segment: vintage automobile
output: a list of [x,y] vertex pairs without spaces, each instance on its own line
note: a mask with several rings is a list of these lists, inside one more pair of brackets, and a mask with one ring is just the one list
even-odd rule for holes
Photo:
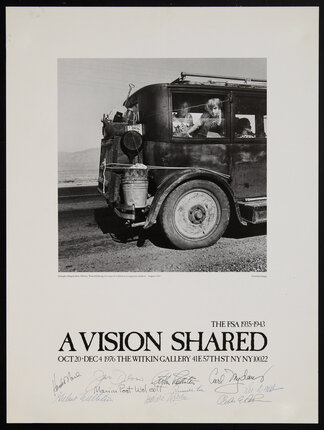
[[113,120],[104,115],[103,121],[98,188],[118,217],[122,218],[129,227],[149,228],[158,221],[170,242],[179,249],[199,248],[212,245],[223,235],[231,218],[244,225],[266,222],[266,140],[267,136],[266,81],[253,79],[192,74],[182,72],[180,77],[169,84],[156,84],[147,86],[130,95],[131,87],[124,106],[127,110],[125,114],[117,113]]

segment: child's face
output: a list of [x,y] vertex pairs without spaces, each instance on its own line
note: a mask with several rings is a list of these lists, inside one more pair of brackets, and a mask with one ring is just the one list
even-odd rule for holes
[[221,111],[221,110],[219,106],[220,105],[216,105],[212,107],[211,110],[211,115],[214,117],[219,116],[219,115]]
[[181,117],[182,116],[186,116],[189,112],[189,107],[187,103],[184,103],[180,110]]

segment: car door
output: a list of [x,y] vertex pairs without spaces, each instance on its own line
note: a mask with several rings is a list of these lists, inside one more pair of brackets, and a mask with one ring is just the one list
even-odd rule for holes
[[237,199],[253,198],[266,196],[266,173],[267,169],[266,156],[267,121],[266,102],[266,92],[248,91],[237,91],[232,93],[231,114],[231,132],[232,136],[231,141],[231,166],[232,188]]

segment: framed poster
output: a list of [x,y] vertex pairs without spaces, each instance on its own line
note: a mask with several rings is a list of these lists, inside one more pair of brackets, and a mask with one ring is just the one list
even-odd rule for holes
[[[318,7],[226,8],[113,8],[10,7],[6,9],[7,35],[7,246],[8,382],[8,422],[29,423],[89,422],[104,423],[167,422],[236,423],[317,423],[317,234],[318,96]],[[134,203],[134,210],[116,205],[114,215],[130,214],[131,223],[138,222],[133,235],[119,238],[111,223],[117,222],[106,207],[107,189],[93,196],[98,174],[105,186],[107,168],[121,168],[133,163],[154,169],[156,188],[145,189],[145,204]],[[174,199],[164,201],[159,218],[150,214],[152,223],[160,219],[172,246],[164,246],[159,233],[140,234],[147,220],[144,208],[151,206],[159,192]],[[121,158],[110,160],[101,152],[109,143],[111,128],[114,138],[127,149]],[[247,225],[239,235],[226,233],[232,205]],[[140,195],[145,180],[120,183],[127,207],[127,192],[131,189]],[[213,222],[225,228],[209,242],[201,242],[214,233]],[[268,213],[267,231],[264,224],[252,225],[256,219],[263,221],[264,211]],[[218,163],[217,182],[210,170],[211,163]],[[118,130],[132,138],[120,141]],[[142,159],[136,140],[145,146]],[[217,191],[224,182],[230,191]]]

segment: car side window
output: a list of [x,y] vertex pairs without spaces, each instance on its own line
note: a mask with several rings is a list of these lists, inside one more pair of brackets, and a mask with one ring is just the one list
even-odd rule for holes
[[234,115],[234,137],[239,139],[246,138],[252,139],[257,138],[266,138],[267,128],[266,101],[263,97],[242,95],[242,96],[235,96]]
[[226,104],[228,100],[224,94],[219,94],[215,93],[201,94],[194,93],[192,94],[174,93],[172,96],[172,115],[171,119],[172,127],[172,137],[207,139],[212,138],[225,138],[227,133],[226,130]]

